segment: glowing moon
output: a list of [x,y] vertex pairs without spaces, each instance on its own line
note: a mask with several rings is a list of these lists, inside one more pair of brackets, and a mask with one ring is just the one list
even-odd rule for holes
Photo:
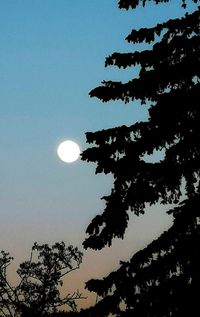
[[74,142],[70,140],[66,140],[59,145],[57,149],[57,153],[60,159],[65,162],[67,163],[71,163],[75,161],[79,158],[80,153],[80,149],[77,143]]

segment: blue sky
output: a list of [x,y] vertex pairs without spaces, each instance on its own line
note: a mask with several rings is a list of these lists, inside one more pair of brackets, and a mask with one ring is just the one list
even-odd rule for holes
[[[84,132],[130,123],[137,121],[146,120],[148,115],[146,108],[137,104],[124,105],[120,103],[101,104],[98,100],[88,98],[88,93],[104,79],[125,80],[133,76],[134,70],[120,70],[112,68],[104,68],[105,57],[115,51],[130,51],[136,47],[125,42],[124,39],[131,29],[146,26],[152,26],[158,21],[180,16],[185,12],[177,4],[178,0],[159,6],[149,6],[145,9],[140,8],[134,11],[117,10],[117,0],[88,0],[84,1],[56,0],[0,0],[0,143],[1,147],[0,164],[0,212],[1,216],[0,229],[0,248],[11,252],[18,261],[23,261],[34,241],[49,243],[62,240],[81,245],[86,227],[93,216],[103,210],[103,203],[99,198],[109,192],[112,180],[110,176],[94,175],[94,165],[79,161],[69,165],[59,161],[56,152],[57,144],[66,139],[76,140],[82,150],[86,148]],[[153,213],[152,222],[149,215],[142,219],[148,228],[146,236],[141,237],[137,231],[128,233],[129,244],[123,253],[124,258],[131,252],[144,245],[153,235],[154,229],[159,233],[171,222],[167,216],[158,216],[158,208]],[[120,258],[119,248],[115,241],[113,249],[117,259],[110,258],[111,251],[106,250],[101,253],[86,252],[86,260],[81,275],[89,276],[89,259],[97,257],[105,273],[112,265],[116,266]],[[134,235],[135,245],[131,242]]]

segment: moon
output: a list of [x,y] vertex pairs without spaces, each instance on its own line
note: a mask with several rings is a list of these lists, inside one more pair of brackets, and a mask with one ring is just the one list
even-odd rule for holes
[[61,142],[57,149],[57,153],[59,158],[64,162],[69,163],[71,163],[75,161],[79,158],[80,154],[80,149],[78,145],[78,144],[73,141],[69,140],[68,140]]

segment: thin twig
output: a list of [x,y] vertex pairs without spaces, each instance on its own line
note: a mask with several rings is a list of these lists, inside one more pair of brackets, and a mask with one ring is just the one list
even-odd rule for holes
[[[79,269],[79,266],[76,267],[71,269],[62,274],[61,274],[60,278],[61,278],[67,274],[75,270]],[[62,270],[64,269],[66,268],[62,268]]]

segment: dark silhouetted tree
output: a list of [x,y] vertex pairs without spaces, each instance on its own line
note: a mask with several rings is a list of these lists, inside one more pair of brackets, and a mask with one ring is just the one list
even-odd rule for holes
[[[175,205],[168,212],[174,215],[174,222],[171,228],[150,244],[144,249],[135,254],[129,262],[121,264],[120,269],[101,280],[91,280],[85,284],[89,290],[97,293],[102,299],[93,307],[80,313],[84,316],[107,316],[112,313],[121,316],[153,317],[160,316],[196,316],[200,314],[199,297],[200,273],[200,132],[199,82],[200,71],[200,30],[199,7],[192,13],[187,13],[182,17],[158,24],[154,27],[134,30],[125,39],[132,44],[145,42],[151,44],[149,49],[127,53],[114,53],[106,59],[106,66],[113,66],[125,68],[129,67],[140,66],[139,76],[125,83],[109,81],[103,81],[101,85],[90,92],[90,97],[96,97],[105,102],[112,100],[121,100],[127,103],[137,100],[149,106],[149,118],[147,122],[138,122],[130,126],[123,126],[86,134],[87,140],[93,146],[82,153],[82,160],[97,163],[96,173],[111,173],[115,181],[110,195],[102,198],[106,201],[105,211],[93,219],[87,229],[88,236],[84,243],[84,248],[100,249],[107,245],[110,246],[114,237],[123,238],[128,224],[130,210],[137,215],[143,214],[146,206],[158,203]],[[119,8],[133,9],[141,4],[145,5],[147,1],[143,0],[118,0]],[[166,153],[161,161],[151,163],[144,159],[146,154],[153,154],[155,150],[162,150]],[[171,0],[153,0],[157,4]],[[186,1],[182,1],[182,6],[186,8]],[[185,196],[184,202],[182,190],[184,186]]]
[[65,275],[79,268],[82,261],[82,254],[78,249],[71,246],[66,247],[65,242],[60,243],[56,243],[51,247],[47,244],[42,245],[34,244],[29,261],[21,263],[17,272],[20,280],[17,286],[12,286],[9,282],[7,275],[7,268],[10,264],[13,258],[7,253],[1,250],[0,257],[0,316],[17,317],[36,317],[45,316],[51,313],[56,313],[59,307],[68,306],[72,311],[76,311],[76,300],[83,298],[78,291],[61,298],[60,289],[63,283],[63,279]]

